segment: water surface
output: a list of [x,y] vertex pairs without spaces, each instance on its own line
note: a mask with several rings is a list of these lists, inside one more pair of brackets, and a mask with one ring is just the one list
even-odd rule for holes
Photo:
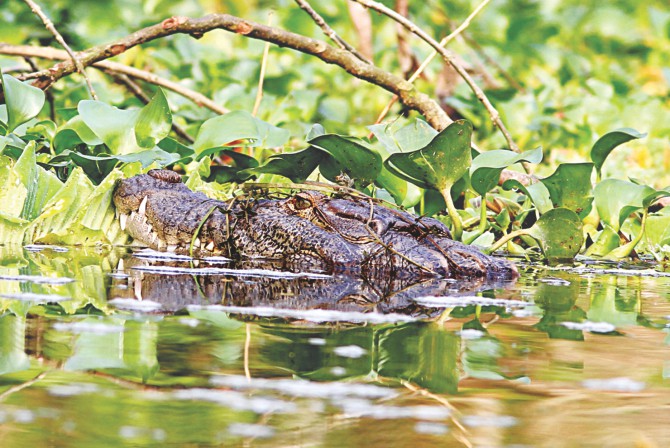
[[670,446],[669,277],[649,270],[558,269],[521,265],[522,276],[516,284],[467,284],[435,280],[413,283],[401,280],[371,282],[320,273],[278,273],[265,266],[233,266],[221,259],[199,261],[157,260],[155,254],[132,254],[130,250],[32,247],[0,247],[0,438],[3,446],[238,446],[634,446]]

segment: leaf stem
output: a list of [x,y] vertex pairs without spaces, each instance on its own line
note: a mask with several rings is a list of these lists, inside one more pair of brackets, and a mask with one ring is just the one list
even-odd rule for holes
[[480,219],[478,231],[480,235],[484,233],[487,229],[488,225],[487,216],[486,193],[481,196]]
[[529,235],[528,229],[521,229],[514,231],[507,234],[502,237],[490,247],[484,251],[488,254],[492,253],[501,248],[504,244],[513,239],[519,236],[524,235]]
[[451,184],[444,189],[440,191],[445,201],[447,208],[448,213],[452,221],[453,225],[453,239],[457,241],[461,241],[462,237],[463,229],[463,224],[459,214],[453,202],[450,191],[451,189]]

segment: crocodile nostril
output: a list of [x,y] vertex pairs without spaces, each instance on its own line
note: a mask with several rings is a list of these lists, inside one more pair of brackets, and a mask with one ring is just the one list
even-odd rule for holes
[[182,179],[180,175],[174,171],[168,170],[155,169],[148,171],[148,175],[158,180],[170,183],[182,183]]

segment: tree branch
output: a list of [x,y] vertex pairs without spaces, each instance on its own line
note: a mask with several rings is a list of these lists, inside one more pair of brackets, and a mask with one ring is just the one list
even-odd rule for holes
[[[152,73],[112,61],[101,61],[92,64],[92,66],[99,69],[111,71],[123,74],[136,79],[140,79],[149,83],[163,87],[189,99],[199,106],[205,107],[218,114],[226,114],[228,110],[201,94],[184,87],[177,83],[158,76]],[[0,54],[27,57],[25,56],[54,60],[68,60],[68,55],[64,51],[48,47],[24,46],[18,45],[0,44]],[[23,80],[36,78],[38,73],[43,73],[43,71],[30,74],[17,76]]]
[[341,49],[350,51],[354,55],[363,62],[372,63],[353,47],[341,38],[310,5],[306,0],[295,0],[299,7],[306,11],[317,25],[321,28],[325,35],[338,45]]
[[[280,29],[248,21],[226,14],[217,14],[195,19],[183,17],[172,17],[158,24],[142,29],[114,42],[94,47],[77,54],[84,67],[117,55],[135,46],[163,37],[179,33],[199,37],[205,33],[215,29],[222,29],[248,37],[269,42],[315,56],[327,63],[337,65],[355,77],[365,80],[399,96],[405,106],[422,114],[431,125],[438,130],[442,130],[452,121],[434,100],[419,91],[410,83],[369,63],[362,62],[348,51],[332,47],[323,41],[310,38]],[[31,78],[38,78],[33,84],[41,88],[46,89],[57,80],[74,72],[75,68],[71,60],[66,60],[49,69],[35,73]],[[0,53],[8,46],[0,44]],[[129,76],[134,76],[126,71]]]
[[372,0],[351,0],[381,13],[401,24],[409,30],[434,48],[458,73],[466,82],[477,97],[482,103],[489,113],[494,124],[498,127],[512,150],[519,152],[519,148],[502,122],[499,114],[490,102],[487,97],[464,68],[459,65],[452,54],[410,20],[404,17],[380,3]]
[[84,79],[91,96],[94,101],[98,99],[90,80],[85,71],[85,67],[83,66],[62,36],[55,27],[53,23],[42,10],[39,5],[32,0],[23,0],[30,8],[32,12],[39,17],[48,31],[53,35],[56,40],[66,51],[75,65],[78,71]]

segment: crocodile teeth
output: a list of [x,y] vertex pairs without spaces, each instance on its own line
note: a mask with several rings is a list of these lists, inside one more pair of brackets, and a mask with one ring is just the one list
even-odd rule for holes
[[167,247],[167,251],[170,252],[176,252],[178,245],[174,244],[175,245],[168,245]]
[[146,209],[148,198],[146,195],[141,202],[138,211],[138,213],[143,215],[146,214]]
[[121,229],[125,231],[127,222],[128,216],[127,214],[120,214],[119,219]]
[[200,261],[198,260],[193,260],[192,263],[195,268],[199,267],[200,263]]
[[214,247],[214,241],[210,241],[205,248],[209,251],[213,251]]
[[198,247],[200,247],[201,243],[201,242],[199,238],[196,238],[193,243],[193,246]]
[[143,300],[142,291],[142,285],[141,281],[137,280],[136,280],[133,285],[134,295],[135,299],[139,300]]
[[121,257],[121,259],[119,259],[117,266],[117,271],[124,271],[124,261]]

